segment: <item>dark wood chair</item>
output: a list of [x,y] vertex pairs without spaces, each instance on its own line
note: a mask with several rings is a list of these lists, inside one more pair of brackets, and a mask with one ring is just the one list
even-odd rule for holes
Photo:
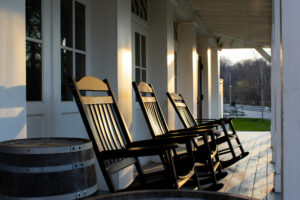
[[[227,174],[227,172],[223,172],[222,168],[220,164],[219,159],[217,152],[216,145],[214,146],[214,150],[209,144],[207,134],[213,134],[211,129],[183,129],[171,131],[169,130],[161,109],[156,97],[153,87],[144,82],[140,82],[138,85],[133,81],[133,87],[138,101],[140,105],[151,134],[153,138],[158,138],[167,137],[175,135],[182,135],[195,134],[200,136],[193,139],[193,143],[195,148],[194,153],[195,160],[198,164],[202,163],[202,167],[204,162],[204,168],[206,168],[206,173],[201,175],[208,176],[210,178],[200,180],[200,184],[206,184],[209,182],[213,184],[205,189],[212,190],[218,190],[222,188],[223,184],[217,182],[218,179],[224,178]],[[185,153],[180,153],[174,152],[179,156],[185,156]],[[198,143],[201,138],[202,142]],[[198,169],[202,168],[201,167],[199,165]],[[215,173],[218,171],[220,173]]]
[[[112,176],[115,173],[129,166],[134,165],[138,173],[131,185],[122,190],[154,189],[169,188],[180,188],[194,176],[194,186],[199,188],[199,184],[197,179],[191,148],[189,156],[181,160],[176,160],[172,154],[172,150],[178,147],[177,141],[191,141],[190,137],[176,139],[146,140],[133,142],[122,116],[118,108],[116,100],[108,80],[102,81],[94,77],[86,76],[76,82],[72,76],[68,80],[74,97],[89,137],[92,141],[95,153],[104,177],[110,192],[122,191],[115,186]],[[160,156],[164,169],[157,172],[147,173],[145,174],[137,157],[144,156],[150,156],[155,155]],[[178,170],[177,163],[185,163],[184,170]]]
[[[168,91],[167,95],[180,119],[182,123],[185,128],[189,128],[201,126],[202,127],[208,125],[220,125],[224,133],[222,136],[216,138],[216,143],[219,145],[226,142],[228,144],[228,148],[218,149],[219,155],[229,154],[233,155],[231,159],[223,161],[221,159],[222,167],[225,168],[235,163],[249,154],[249,152],[245,152],[243,147],[237,135],[230,118],[228,119],[224,118],[220,119],[213,119],[200,121],[197,123],[187,106],[182,95],[175,93],[170,94]],[[226,124],[230,124],[229,125],[233,133],[228,133],[226,128]],[[241,153],[238,156],[235,151],[238,147]],[[235,145],[231,142],[233,140],[237,141]]]

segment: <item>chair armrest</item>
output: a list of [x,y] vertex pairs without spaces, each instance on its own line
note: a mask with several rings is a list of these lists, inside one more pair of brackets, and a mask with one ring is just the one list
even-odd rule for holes
[[202,122],[197,125],[203,127],[204,126],[212,128],[216,127],[220,125],[221,125],[221,121],[219,120],[215,121],[205,122]]
[[197,124],[201,126],[208,125],[216,125],[216,126],[221,124],[221,120],[224,120],[222,119],[196,119]]
[[178,143],[183,144],[188,142],[194,139],[199,137],[199,135],[195,134],[174,135],[164,134],[166,135],[161,135],[156,137],[162,140],[164,140],[170,143]]
[[174,145],[168,141],[167,140],[163,138],[157,138],[159,137],[152,139],[136,141],[134,141],[129,144],[128,145],[129,148],[134,147],[138,147],[151,146],[164,145],[168,146],[169,145]]
[[208,129],[206,128],[208,127],[191,127],[193,128],[181,129],[180,129],[168,131],[166,135],[172,135],[176,136],[174,135],[182,136],[187,135],[185,136],[193,135],[200,136],[207,133],[208,132],[212,130]]
[[206,119],[208,118],[203,118],[201,119],[195,119],[198,121],[214,121],[219,120],[214,118]]
[[221,119],[225,121],[225,123],[229,123],[235,118],[223,118]]
[[165,150],[172,149],[178,147],[179,145],[175,143],[170,143],[168,144],[151,145],[147,146],[131,147],[125,149],[115,150],[103,151],[100,153],[103,159],[126,158],[129,157],[137,157],[148,156],[159,155],[163,153],[164,153]]

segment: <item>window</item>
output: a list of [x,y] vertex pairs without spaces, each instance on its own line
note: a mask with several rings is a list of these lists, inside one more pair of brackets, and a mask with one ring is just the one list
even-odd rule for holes
[[86,55],[85,16],[85,5],[73,0],[61,0],[61,101],[72,101],[72,94],[67,81],[67,77],[73,74],[75,75],[75,79],[78,80],[83,77],[86,73]]
[[146,59],[146,37],[136,32],[135,33],[135,80],[137,83],[141,81],[147,82],[146,81],[146,64],[147,66]]
[[41,4],[41,0],[26,0],[26,97],[27,101],[42,101],[42,48],[43,44],[42,37],[42,17]]
[[131,0],[131,9],[132,13],[133,13],[140,17],[146,21],[148,20],[148,4],[147,0]]

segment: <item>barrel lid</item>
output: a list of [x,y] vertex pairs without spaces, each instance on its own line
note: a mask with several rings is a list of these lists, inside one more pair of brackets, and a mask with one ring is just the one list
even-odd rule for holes
[[233,194],[220,192],[216,192],[200,190],[199,191],[185,190],[179,189],[181,190],[173,190],[167,189],[165,190],[160,189],[156,190],[141,190],[133,191],[121,192],[110,194],[105,194],[94,197],[87,198],[86,200],[112,200],[110,199],[119,200],[135,199],[154,200],[222,200],[258,200],[258,199],[251,197],[244,196]]
[[68,138],[58,137],[55,137],[51,138],[40,138],[20,139],[12,140],[1,142],[0,143],[0,153],[23,154],[43,154],[64,153],[82,151],[93,148],[92,147],[92,143],[90,140],[82,138]]

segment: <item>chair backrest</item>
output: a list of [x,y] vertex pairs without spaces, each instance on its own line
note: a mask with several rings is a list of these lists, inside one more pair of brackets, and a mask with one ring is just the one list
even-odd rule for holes
[[197,124],[193,116],[187,106],[181,94],[173,93],[169,94],[171,93],[167,92],[167,95],[178,115],[185,128],[189,128],[197,126]]
[[106,160],[102,158],[101,153],[105,151],[117,150],[126,148],[127,144],[131,142],[132,140],[130,135],[118,108],[115,98],[108,80],[103,81],[91,76],[85,76],[76,83],[73,77],[69,77],[69,83],[82,118],[89,137],[93,144],[96,155],[104,177],[111,192],[117,191],[117,187],[113,183],[111,175],[116,172],[124,168],[133,164],[139,164],[137,158],[115,159]]
[[161,109],[158,102],[153,88],[151,84],[148,85],[148,84],[144,82],[140,82],[137,86],[137,82],[133,82],[133,87],[137,98],[142,110],[151,133],[152,137],[155,137],[161,135],[166,134],[169,130]]

